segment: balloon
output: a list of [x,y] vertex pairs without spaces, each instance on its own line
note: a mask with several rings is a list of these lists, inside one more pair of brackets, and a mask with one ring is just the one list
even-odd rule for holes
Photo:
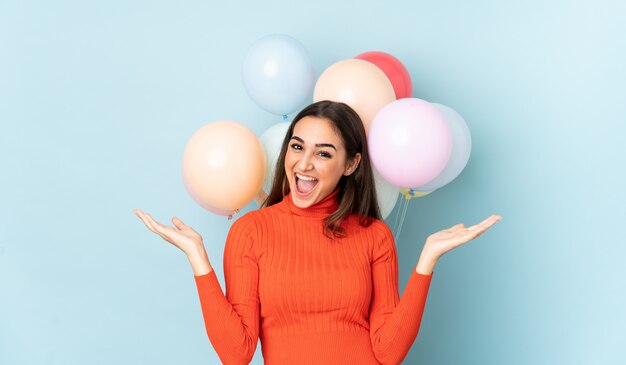
[[263,182],[263,191],[267,194],[269,194],[273,183],[276,164],[279,157],[282,144],[291,122],[284,122],[273,125],[261,135],[260,140],[263,146],[266,159],[268,162],[268,166]]
[[224,120],[207,124],[196,131],[187,143],[184,153],[182,167],[183,180],[187,190],[195,201],[208,210],[213,212],[207,206],[223,211],[235,210],[244,206],[254,198],[260,189],[266,169],[266,162],[262,146],[258,139],[253,132],[243,125],[233,121]]
[[[194,201],[195,201],[202,207],[212,213],[219,215],[228,216],[229,220],[238,210],[227,210],[221,209],[214,207],[203,201],[199,195],[193,190],[187,189],[188,193],[190,194]],[[189,185],[187,181],[187,177],[183,174],[183,181],[186,187]]]
[[426,191],[438,189],[446,185],[457,177],[465,167],[469,159],[471,151],[471,135],[468,127],[461,115],[451,108],[442,104],[432,103],[445,117],[451,129],[452,137],[452,149],[451,156],[447,164],[441,173],[432,181],[416,188],[417,190]]
[[369,133],[370,125],[376,114],[386,105],[396,99],[392,84],[382,71],[372,63],[359,59],[348,59],[337,62],[326,69],[320,76],[314,88],[313,101],[329,100],[346,103],[356,111],[362,120],[367,134]]
[[285,116],[299,108],[310,96],[314,84],[315,72],[307,52],[303,45],[291,36],[277,34],[263,37],[255,42],[246,53],[242,68],[242,75],[244,86],[249,96],[258,106],[271,113]]
[[399,187],[395,186],[384,179],[376,169],[372,166],[373,173],[375,182],[375,187],[377,196],[377,200],[381,214],[383,220],[387,218],[394,208],[398,199]]
[[229,217],[236,213],[238,210],[239,209],[233,210],[225,210],[217,208],[212,207],[207,205],[206,206],[201,204],[206,209],[216,214],[220,215],[229,216]]
[[383,108],[376,116],[371,126],[368,138],[368,146],[372,161],[375,167],[386,180],[399,187],[416,187],[427,183],[434,179],[444,168],[450,156],[452,148],[452,138],[450,128],[445,118],[437,108],[424,100],[413,98],[405,98],[394,101]]
[[[187,190],[190,195],[200,206],[208,211],[218,215],[227,216],[230,220],[234,214],[238,212],[238,209],[232,210],[229,209],[227,210],[217,208],[210,205],[206,202],[202,200],[200,196],[193,190],[187,189]],[[186,187],[189,185],[186,177],[183,173],[183,182]]]
[[391,55],[383,52],[375,51],[358,54],[355,58],[364,60],[372,63],[381,69],[385,74],[392,84],[395,93],[396,99],[406,98],[412,96],[412,81],[408,71],[402,63],[398,59]]

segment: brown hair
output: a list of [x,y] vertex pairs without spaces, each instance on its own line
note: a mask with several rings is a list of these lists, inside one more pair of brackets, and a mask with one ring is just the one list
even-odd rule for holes
[[381,220],[381,214],[377,201],[374,177],[368,152],[366,133],[362,122],[358,114],[347,104],[325,100],[311,104],[298,113],[290,125],[283,141],[279,157],[275,169],[275,174],[271,190],[261,206],[265,207],[270,206],[282,201],[284,197],[289,193],[290,189],[284,166],[287,149],[297,122],[307,116],[323,118],[330,122],[334,130],[341,138],[345,146],[347,161],[352,160],[357,153],[361,153],[361,160],[356,170],[348,176],[343,175],[338,182],[340,189],[338,194],[339,204],[337,210],[324,219],[324,234],[330,238],[337,238],[346,237],[346,233],[341,224],[351,213],[359,214],[359,225],[366,227],[372,224],[373,218]]

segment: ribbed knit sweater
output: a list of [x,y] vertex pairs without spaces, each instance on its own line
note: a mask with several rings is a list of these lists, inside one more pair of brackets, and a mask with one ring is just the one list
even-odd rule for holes
[[279,203],[241,215],[232,225],[226,239],[223,264],[226,296],[222,290],[214,270],[204,275],[194,276],[198,292],[207,335],[223,364],[247,364],[251,361],[260,337],[264,362],[269,365],[344,364],[399,364],[406,356],[418,333],[432,276],[419,274],[414,268],[400,300],[398,292],[398,258],[392,233],[384,221],[376,220],[368,227],[360,226],[355,213],[342,222],[348,237],[332,240],[324,235],[322,219],[337,210],[339,187],[313,207],[301,208],[294,204],[290,193]]

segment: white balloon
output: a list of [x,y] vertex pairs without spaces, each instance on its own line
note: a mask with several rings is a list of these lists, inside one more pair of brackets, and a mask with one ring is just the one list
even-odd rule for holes
[[274,125],[265,131],[260,138],[260,140],[263,146],[267,163],[267,167],[262,189],[267,194],[269,194],[273,183],[275,172],[275,167],[279,156],[283,141],[288,130],[290,122],[283,122]]
[[375,168],[372,163],[372,171],[373,169],[375,183],[378,203],[381,214],[383,220],[386,219],[393,210],[397,202],[400,191],[400,187],[394,185],[389,182],[382,177]]

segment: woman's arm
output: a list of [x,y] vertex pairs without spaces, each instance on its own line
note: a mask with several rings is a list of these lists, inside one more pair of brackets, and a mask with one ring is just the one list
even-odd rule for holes
[[211,272],[213,269],[210,264],[204,245],[203,244],[196,248],[198,249],[193,250],[186,255],[192,267],[193,272],[195,276],[205,275]]
[[137,209],[135,213],[146,225],[151,230],[183,251],[186,255],[192,267],[199,296],[207,334],[221,361],[228,364],[250,363],[256,350],[259,334],[259,313],[260,309],[258,293],[258,267],[254,250],[255,224],[250,215],[243,215],[233,223],[227,237],[224,252],[224,267],[226,290],[225,294],[209,261],[201,236],[194,230],[175,217],[172,219],[174,227],[164,225],[156,221],[149,215]]
[[[423,274],[416,272],[411,274],[401,298],[398,292],[398,259],[393,234],[386,224],[382,223],[383,236],[373,247],[371,268],[372,276],[372,297],[370,307],[370,336],[374,354],[380,364],[400,364],[406,356],[418,334],[431,280],[433,274]],[[432,264],[425,253],[421,261],[420,270],[428,271],[428,266]],[[422,269],[422,265],[426,265],[426,269]]]
[[224,276],[225,290],[223,290],[217,278],[216,272],[209,266],[203,246],[191,251],[188,257],[194,271],[194,275],[207,334],[222,363],[227,364],[247,364],[251,362],[258,343],[260,324],[260,303],[258,291],[259,272],[255,242],[257,241],[256,223],[250,214],[246,214],[235,220],[228,233],[224,248]]
[[425,247],[422,251],[418,262],[416,268],[416,272],[423,275],[431,275],[437,262],[439,258],[430,251]]

